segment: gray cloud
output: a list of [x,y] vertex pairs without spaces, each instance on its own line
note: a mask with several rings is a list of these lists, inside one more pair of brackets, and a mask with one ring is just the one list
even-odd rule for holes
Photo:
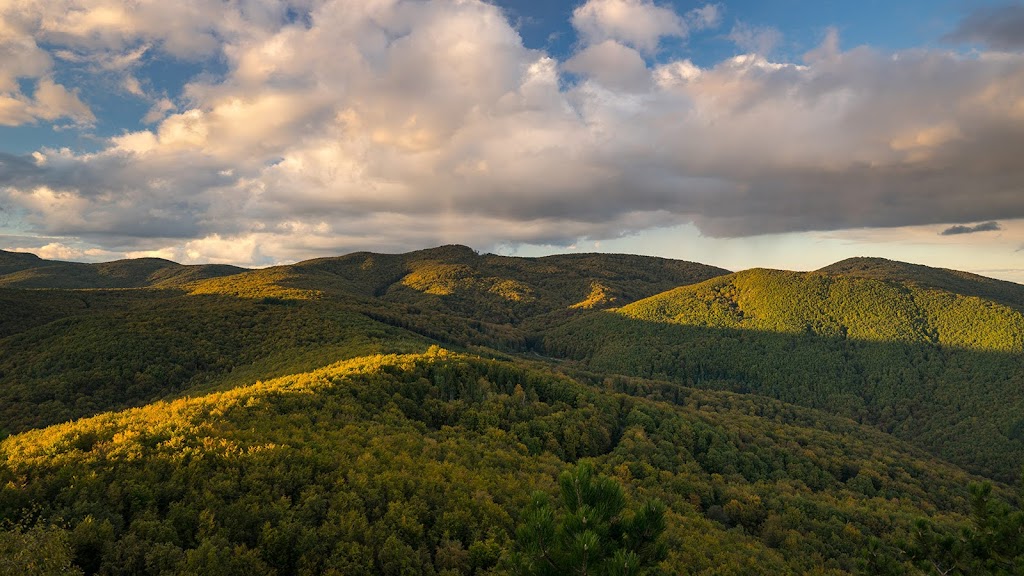
[[944,230],[939,234],[944,236],[968,234],[981,232],[998,231],[1002,229],[999,223],[995,221],[989,221],[972,226],[962,225],[954,225]]
[[[747,54],[703,69],[683,60],[649,68],[631,48],[612,42],[584,45],[564,63],[525,47],[499,8],[480,2],[354,2],[327,0],[313,5],[303,26],[260,24],[255,32],[222,33],[226,74],[193,79],[180,108],[149,129],[114,137],[96,153],[48,150],[26,157],[0,154],[0,205],[22,218],[21,227],[44,237],[75,237],[105,250],[158,252],[185,261],[218,260],[250,265],[362,249],[398,250],[456,241],[480,248],[522,242],[568,245],[582,238],[607,240],[654,227],[693,222],[708,236],[733,237],[782,232],[901,226],[1024,218],[1024,166],[1018,156],[1024,145],[1024,55],[915,50],[892,54],[861,48],[843,52],[834,32],[799,65]],[[595,11],[593,21],[635,43],[655,45],[663,29],[634,29]],[[204,2],[215,29],[223,3]],[[634,0],[623,4],[650,11],[656,4]],[[565,69],[579,75],[578,81],[564,82]],[[222,14],[237,29],[246,21]]]
[[957,29],[946,37],[947,41],[980,43],[999,50],[1018,50],[1024,48],[1024,5],[1017,3],[1000,6],[988,6],[977,9],[962,20]]
[[0,152],[0,185],[16,185],[20,182],[31,181],[33,177],[39,176],[43,173],[36,165],[33,159],[29,156],[21,156]]

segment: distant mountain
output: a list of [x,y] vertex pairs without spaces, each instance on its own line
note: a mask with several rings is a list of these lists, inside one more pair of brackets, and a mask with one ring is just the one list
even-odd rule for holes
[[1024,315],[1015,303],[1020,286],[981,277],[881,260],[853,260],[808,273],[754,269],[671,290],[609,312],[580,318],[544,334],[545,354],[579,359],[594,370],[670,378],[695,386],[757,393],[828,411],[873,424],[969,468],[1008,479],[1017,476],[1024,454]]
[[531,317],[574,309],[601,309],[625,304],[683,284],[689,284],[730,273],[724,269],[696,263],[651,257],[610,254],[581,254],[526,258],[479,254],[465,246],[452,245],[402,254],[355,253],[340,257],[309,260],[292,265],[251,272],[234,278],[201,283],[194,289],[204,293],[274,294],[280,289],[311,291],[323,294],[351,294],[396,303],[429,308],[495,323],[518,323]]
[[0,275],[2,275],[34,267],[50,264],[51,262],[43,260],[34,254],[19,252],[13,252],[0,250]]
[[42,260],[34,255],[0,251],[0,287],[21,288],[99,289],[104,288],[154,288],[179,286],[189,282],[241,273],[247,269],[226,265],[182,265],[164,259],[152,258],[134,259],[95,264]]

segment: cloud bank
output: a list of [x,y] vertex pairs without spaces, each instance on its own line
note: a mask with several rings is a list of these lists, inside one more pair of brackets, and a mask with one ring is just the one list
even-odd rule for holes
[[982,7],[965,18],[954,32],[948,35],[947,39],[956,42],[971,42],[983,44],[999,50],[1013,51],[1024,48],[1024,5],[1016,3],[999,6]]
[[[51,83],[52,95],[39,95],[59,58],[76,59],[92,73],[133,79],[138,61],[153,57],[226,64],[225,74],[195,76],[176,101],[156,100],[146,119],[153,127],[112,137],[99,152],[43,149],[28,157],[0,155],[0,214],[17,215],[22,228],[42,237],[74,239],[84,250],[165,256],[188,262],[213,261],[259,264],[362,249],[399,250],[454,241],[482,248],[519,243],[571,244],[580,238],[601,239],[692,221],[707,235],[732,237],[781,232],[946,223],[1024,217],[1024,55],[1012,52],[966,54],[928,49],[888,53],[861,46],[843,51],[834,32],[799,63],[771,61],[751,28],[750,52],[707,67],[657,55],[662,39],[721,24],[716,4],[684,15],[642,0],[590,0],[572,14],[581,43],[565,62],[526,47],[500,8],[479,1],[345,0],[240,1],[27,0],[0,5],[0,51],[20,54],[18,68],[0,72],[0,124],[64,118],[87,124],[94,113],[70,88]],[[17,92],[26,82],[40,86],[32,96]],[[26,103],[5,109],[3,97]]]

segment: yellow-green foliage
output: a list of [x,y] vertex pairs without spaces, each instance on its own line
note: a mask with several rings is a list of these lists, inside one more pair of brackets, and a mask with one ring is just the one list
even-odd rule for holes
[[354,294],[464,318],[471,321],[520,326],[545,326],[561,318],[567,308],[588,299],[596,284],[602,286],[609,299],[620,305],[676,286],[704,280],[728,272],[721,269],[698,264],[646,257],[602,254],[567,255],[533,259],[479,254],[463,246],[445,246],[439,248],[397,255],[359,253],[341,257],[312,260],[288,268],[298,276],[289,286],[314,288],[330,294]]
[[940,343],[944,345],[1008,351],[1024,351],[1024,316],[1017,309],[989,300],[877,279],[755,269],[707,281],[699,285],[682,287],[623,307],[619,314],[640,320],[719,328],[734,328],[796,334],[810,333],[822,336],[877,341]]
[[[871,423],[973,470],[1007,480],[1016,477],[1024,457],[1024,398],[1019,393],[1024,381],[1024,313],[1008,303],[954,293],[916,283],[821,272],[803,273],[755,269],[676,289],[608,312],[578,319],[543,335],[547,355],[578,358],[595,370],[670,378],[697,386],[763,394]],[[983,281],[977,290],[960,285],[968,293],[982,293],[990,285]]]
[[515,280],[496,277],[480,277],[472,267],[462,264],[445,264],[430,260],[417,262],[412,265],[413,270],[401,280],[402,285],[427,294],[439,296],[451,296],[460,293],[473,292],[496,295],[507,301],[516,302],[529,302],[534,300],[533,291],[527,284]]
[[[713,267],[653,258],[586,254],[529,259],[477,254],[466,247],[448,246],[406,254],[355,254],[215,278],[231,270],[187,268],[156,260],[73,266],[73,285],[137,284],[145,289],[0,290],[0,438],[0,474],[0,567],[25,565],[42,557],[11,552],[35,545],[67,570],[93,574],[502,574],[533,489],[554,494],[558,473],[584,458],[623,485],[630,500],[661,499],[668,507],[666,574],[900,574],[927,567],[929,543],[960,542],[968,524],[967,474],[946,461],[1007,481],[1024,457],[1024,362],[1018,293],[1012,284],[883,261],[851,261],[808,274],[755,270],[729,276]],[[27,272],[56,283],[58,264],[0,252],[0,275]],[[434,341],[461,348],[459,353],[429,347]],[[921,517],[936,538],[922,541]]]
[[495,279],[495,283],[487,290],[491,293],[496,294],[508,301],[515,302],[532,302],[536,299],[531,288],[525,283],[509,279]]
[[614,303],[618,299],[612,295],[612,290],[598,282],[593,282],[591,286],[591,290],[585,299],[570,306],[573,309],[582,309],[586,310],[606,307]]
[[205,280],[184,286],[191,295],[223,295],[251,299],[272,298],[290,300],[307,300],[319,298],[323,293],[317,289],[289,287],[289,283],[297,281],[299,277],[287,267],[277,267],[225,277]]
[[0,576],[13,576],[36,575],[45,576],[72,575],[81,575],[83,570],[73,565],[73,552],[70,547],[67,531],[55,526],[38,525],[28,530],[14,529],[0,532]]
[[239,382],[239,378],[264,378],[322,366],[338,359],[376,352],[422,350],[429,345],[425,338],[379,322],[338,303],[320,300],[290,300],[272,297],[258,299],[145,291],[63,294],[75,308],[63,318],[41,324],[0,339],[0,433],[13,432],[132,405],[192,389]]
[[922,288],[954,293],[966,296],[974,296],[1009,305],[1018,309],[1024,306],[1024,286],[1015,283],[981,276],[960,271],[930,267],[877,258],[851,258],[826,267],[818,271],[823,274],[872,279],[894,282]]
[[457,289],[467,287],[474,283],[475,278],[471,267],[460,264],[445,264],[434,261],[422,261],[415,264],[413,271],[404,277],[401,284],[428,294],[443,296],[454,294]]
[[0,442],[0,517],[28,522],[64,522],[77,566],[90,573],[138,565],[140,574],[242,570],[255,574],[398,573],[499,574],[533,489],[555,493],[554,478],[572,462],[585,457],[625,486],[629,499],[659,498],[669,506],[666,540],[671,552],[661,568],[668,573],[747,574],[763,570],[774,574],[855,573],[869,537],[882,541],[878,553],[904,566],[898,543],[919,516],[928,515],[942,531],[964,523],[967,476],[949,465],[924,458],[882,434],[824,414],[760,398],[697,391],[666,383],[619,379],[595,387],[541,368],[433,349],[421,355],[380,355],[349,360],[318,370],[200,396],[163,402],[17,435]]

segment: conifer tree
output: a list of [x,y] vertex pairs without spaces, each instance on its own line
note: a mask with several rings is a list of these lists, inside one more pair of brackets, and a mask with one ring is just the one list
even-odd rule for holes
[[665,548],[659,537],[665,529],[664,504],[651,500],[632,513],[626,511],[626,500],[621,486],[610,478],[595,474],[591,464],[581,463],[574,469],[563,473],[560,478],[560,509],[556,510],[546,493],[535,493],[524,523],[518,530],[517,548],[512,558],[513,572],[526,576],[548,576],[572,574],[582,576],[629,576],[645,574],[665,556]]

